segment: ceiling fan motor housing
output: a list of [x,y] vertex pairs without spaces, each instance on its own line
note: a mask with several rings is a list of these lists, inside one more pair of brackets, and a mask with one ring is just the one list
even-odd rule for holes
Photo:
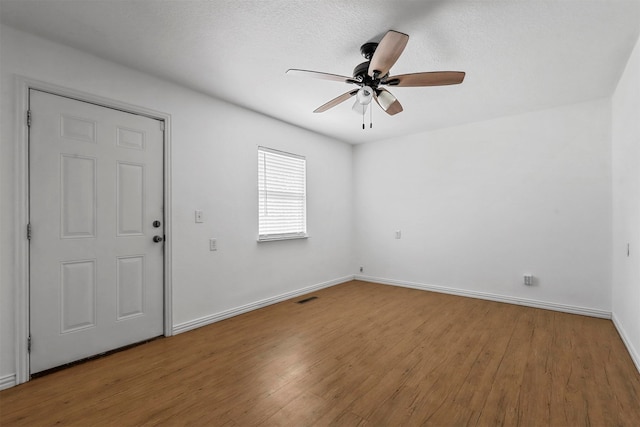
[[368,75],[368,70],[370,62],[366,61],[356,66],[353,71],[353,77],[356,79],[361,80],[365,79],[363,78]]
[[377,78],[372,78],[368,73],[370,62],[369,60],[358,65],[354,68],[353,75],[356,84],[360,86],[369,86],[373,88],[377,88],[383,78],[387,77],[388,73],[384,76],[380,76]]

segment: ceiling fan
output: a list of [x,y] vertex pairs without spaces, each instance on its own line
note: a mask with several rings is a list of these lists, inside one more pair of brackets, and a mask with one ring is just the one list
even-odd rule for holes
[[403,111],[402,105],[389,91],[381,86],[416,87],[449,85],[462,83],[465,76],[465,72],[452,71],[426,72],[390,76],[389,71],[401,55],[409,39],[409,35],[395,31],[389,30],[379,43],[369,42],[362,45],[360,51],[367,61],[356,66],[351,77],[321,72],[297,69],[289,69],[286,73],[292,75],[298,75],[327,80],[338,81],[356,85],[361,88],[351,90],[331,100],[317,108],[313,113],[320,113],[326,111],[355,96],[356,100],[353,106],[353,110],[364,115],[372,99],[389,115],[394,115]]

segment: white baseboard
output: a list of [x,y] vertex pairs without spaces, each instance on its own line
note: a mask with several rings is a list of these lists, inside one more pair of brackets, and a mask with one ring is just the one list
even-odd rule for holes
[[194,329],[254,310],[283,301],[318,290],[353,280],[354,276],[351,275],[313,285],[293,291],[258,301],[234,308],[192,320],[175,325],[173,326],[173,335]]
[[2,390],[10,388],[16,385],[16,375],[14,374],[10,374],[8,375],[0,376],[0,390]]
[[419,283],[360,275],[356,275],[354,279],[382,284],[423,290],[449,294],[512,304],[563,312],[600,318],[611,319],[611,312],[603,310],[541,301],[482,292]]
[[612,321],[627,349],[639,373],[640,373],[640,355],[633,345],[626,332],[621,322],[617,318],[614,313],[612,316]]

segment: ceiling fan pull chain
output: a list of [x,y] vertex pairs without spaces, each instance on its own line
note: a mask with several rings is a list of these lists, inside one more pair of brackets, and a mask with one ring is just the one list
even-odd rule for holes
[[370,130],[372,127],[372,112],[373,108],[371,108],[369,109],[370,113]]
[[362,129],[365,130],[365,110],[363,107],[362,114],[362,121],[363,119],[362,125]]

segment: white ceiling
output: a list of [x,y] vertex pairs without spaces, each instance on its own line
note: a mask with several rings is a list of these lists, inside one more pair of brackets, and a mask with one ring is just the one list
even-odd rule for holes
[[[534,0],[418,1],[386,0],[175,0],[171,1],[137,0],[0,0],[0,15],[3,23],[172,81],[278,119],[355,144],[608,96],[612,93],[640,32],[640,0]],[[348,101],[322,114],[311,113],[316,107],[354,87],[343,83],[284,75],[287,68],[300,68],[350,76],[354,67],[364,60],[358,51],[362,43],[380,38],[389,28],[411,35],[407,47],[390,74],[447,70],[467,72],[464,83],[456,86],[390,89],[404,106],[404,112],[390,117],[376,107],[373,112],[373,129],[362,130],[362,118],[351,111],[352,102]]]

